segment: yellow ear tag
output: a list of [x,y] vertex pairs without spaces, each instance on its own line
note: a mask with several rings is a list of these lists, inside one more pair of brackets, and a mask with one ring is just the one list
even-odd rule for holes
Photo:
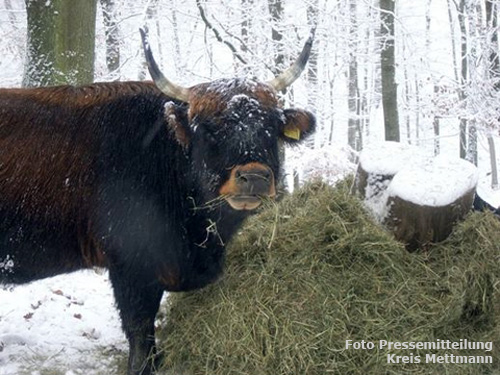
[[287,137],[291,139],[298,140],[296,141],[300,140],[300,136],[301,134],[300,129],[296,128],[287,128],[289,129],[285,129],[284,134]]

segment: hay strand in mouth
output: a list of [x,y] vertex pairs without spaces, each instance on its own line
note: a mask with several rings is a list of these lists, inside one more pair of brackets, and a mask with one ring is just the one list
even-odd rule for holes
[[195,202],[193,200],[193,204],[195,206],[191,209],[193,210],[208,210],[215,209],[227,203],[226,200],[228,196],[229,195],[220,195],[215,198],[206,202],[199,206],[196,206]]

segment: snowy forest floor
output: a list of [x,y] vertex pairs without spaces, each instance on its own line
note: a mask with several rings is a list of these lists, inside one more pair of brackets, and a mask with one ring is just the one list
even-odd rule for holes
[[30,284],[0,289],[0,375],[113,375],[121,362],[125,362],[128,349],[128,345],[120,327],[120,321],[115,305],[107,272],[83,271],[38,281]]

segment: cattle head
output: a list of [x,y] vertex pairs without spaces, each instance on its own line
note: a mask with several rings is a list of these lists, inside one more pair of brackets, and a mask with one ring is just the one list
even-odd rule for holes
[[169,129],[188,155],[203,188],[205,201],[220,200],[226,202],[235,210],[252,210],[258,207],[264,198],[275,198],[277,181],[280,171],[278,149],[279,139],[291,144],[298,144],[315,130],[315,118],[311,113],[300,109],[284,109],[280,106],[277,93],[287,87],[298,78],[304,68],[310,53],[314,32],[310,36],[297,60],[289,69],[270,81],[262,82],[254,79],[244,78],[221,79],[196,85],[189,88],[181,87],[168,80],[160,71],[153,57],[144,32],[141,30],[145,54],[151,76],[157,87],[170,98],[176,100],[167,103],[165,107],[166,120]]

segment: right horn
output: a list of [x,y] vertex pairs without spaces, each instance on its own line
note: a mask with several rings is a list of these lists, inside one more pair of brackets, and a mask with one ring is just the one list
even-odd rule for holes
[[268,82],[269,85],[273,87],[277,91],[281,91],[293,83],[300,75],[304,69],[307,62],[309,58],[311,49],[315,34],[315,28],[312,28],[309,37],[306,42],[299,56],[292,66]]
[[188,102],[190,94],[190,89],[175,84],[167,79],[160,70],[156,62],[153,57],[148,40],[146,32],[144,29],[140,28],[141,37],[144,51],[150,74],[156,86],[165,94],[171,98],[176,99],[183,102]]

